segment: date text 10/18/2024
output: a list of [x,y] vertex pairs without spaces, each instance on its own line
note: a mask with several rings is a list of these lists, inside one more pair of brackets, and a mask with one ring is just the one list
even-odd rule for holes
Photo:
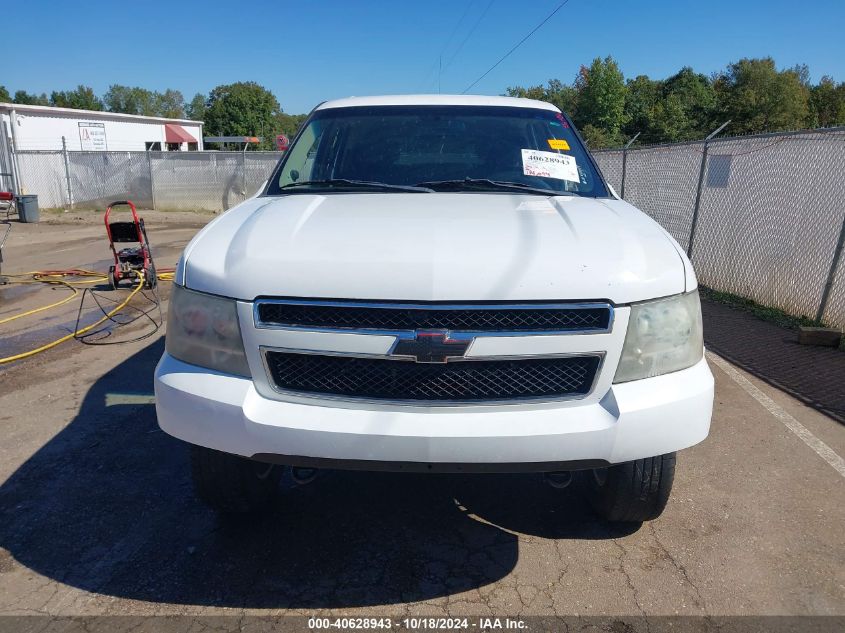
[[394,629],[417,630],[475,630],[482,631],[505,630],[523,630],[527,629],[526,623],[521,619],[509,618],[487,617],[472,618],[414,617],[398,619],[374,617],[354,617],[326,618],[313,617],[308,619],[307,626],[309,630],[317,631],[322,630],[385,630]]

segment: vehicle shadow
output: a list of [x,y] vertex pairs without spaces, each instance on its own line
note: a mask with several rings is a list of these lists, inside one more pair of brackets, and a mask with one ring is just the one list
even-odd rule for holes
[[73,421],[22,465],[0,488],[0,545],[19,563],[44,576],[85,591],[152,602],[260,608],[337,608],[419,601],[457,593],[498,581],[512,570],[518,559],[520,533],[552,539],[598,539],[618,537],[636,530],[605,525],[592,514],[575,489],[555,490],[542,483],[539,475],[418,475],[330,471],[304,487],[287,480],[278,507],[264,517],[222,520],[195,500],[190,484],[187,446],[159,431],[150,397],[152,371],[164,347],[161,339],[123,362],[92,385]]

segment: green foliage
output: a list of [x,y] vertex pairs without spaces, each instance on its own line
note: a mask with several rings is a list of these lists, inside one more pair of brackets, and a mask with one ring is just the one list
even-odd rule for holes
[[51,104],[46,94],[42,93],[41,95],[30,94],[23,90],[19,90],[15,92],[13,99],[14,103],[24,105],[41,105],[46,106]]
[[625,105],[625,111],[627,122],[623,130],[624,136],[629,139],[639,132],[641,136],[639,140],[644,143],[662,142],[663,137],[652,133],[652,120],[655,115],[654,110],[661,98],[663,82],[651,79],[644,75],[640,75],[626,83],[627,89]]
[[217,136],[258,136],[263,137],[260,149],[273,149],[277,118],[281,111],[278,101],[272,93],[254,82],[240,82],[218,86],[212,90],[206,103],[205,124],[206,134]]
[[307,114],[291,115],[280,111],[276,118],[275,134],[285,134],[291,140],[307,117]]
[[751,299],[727,292],[718,291],[699,285],[699,291],[702,298],[711,301],[724,304],[749,313],[760,319],[774,323],[784,328],[796,329],[800,326],[826,326],[826,324],[804,315],[798,317],[790,315],[782,310],[762,305]]
[[553,79],[548,82],[547,86],[536,86],[528,88],[516,87],[508,87],[507,92],[508,96],[534,99],[549,102],[556,106],[562,111],[570,114],[574,112],[576,108],[578,93],[574,86],[566,85],[557,79]]
[[611,135],[605,130],[596,126],[591,123],[587,123],[584,127],[580,129],[581,134],[588,148],[593,149],[598,149],[610,147],[621,144],[619,135]]
[[180,91],[168,89],[163,93],[152,91],[139,87],[124,86],[115,84],[110,86],[103,98],[105,108],[109,111],[135,115],[156,116],[171,118],[184,118],[184,99]]
[[68,108],[97,111],[103,110],[103,103],[95,94],[91,87],[80,85],[75,90],[67,91],[52,91],[50,98],[50,105]]
[[662,93],[663,99],[673,100],[682,113],[682,119],[676,124],[677,134],[671,140],[676,141],[693,140],[705,137],[719,124],[717,112],[717,95],[712,83],[705,75],[696,73],[689,67],[684,67],[675,75],[663,82]]
[[513,86],[506,89],[509,96],[532,98],[553,103],[572,116],[585,138],[593,148],[621,145],[626,140],[639,133],[638,143],[649,144],[701,139],[727,119],[733,120],[728,131],[735,134],[845,125],[845,82],[838,84],[826,76],[816,85],[811,85],[809,68],[803,64],[779,71],[771,58],[741,60],[728,65],[725,70],[711,78],[686,67],[667,79],[657,80],[641,75],[625,82],[617,63],[610,57],[594,59],[589,67],[582,66],[572,86],[553,79],[546,85],[529,87]]
[[171,89],[167,89],[164,93],[156,93],[155,103],[158,112],[158,116],[181,119],[185,117],[184,97],[180,91]]
[[720,99],[723,116],[732,120],[731,131],[735,133],[755,133],[804,128],[810,121],[808,78],[804,67],[778,71],[772,58],[744,59],[730,65],[716,80],[715,88]]
[[[80,85],[73,91],[53,91],[49,99],[46,94],[38,95],[19,90],[12,97],[4,86],[0,86],[0,101],[32,105],[49,105],[87,110],[103,110],[128,114],[174,118],[186,118],[205,122],[206,135],[247,136],[263,137],[260,149],[275,149],[275,136],[282,133],[292,138],[307,117],[306,113],[293,115],[283,112],[275,96],[265,88],[253,82],[241,82],[217,87],[207,96],[197,92],[188,104],[179,90],[168,89],[163,92],[152,91],[141,87],[112,84],[100,100],[90,87]],[[548,100],[563,105],[567,102],[562,95],[574,93],[572,87],[550,81],[549,93],[542,96]]]
[[810,105],[812,125],[819,127],[829,127],[845,125],[845,81],[837,84],[828,76],[823,76],[819,84],[811,88],[810,97]]
[[206,97],[200,93],[197,93],[185,107],[187,117],[192,120],[200,121],[204,121],[206,109]]
[[595,57],[589,68],[582,65],[574,85],[578,93],[577,108],[574,115],[576,124],[583,128],[589,124],[601,129],[610,143],[618,142],[621,138],[621,131],[626,121],[625,108],[626,88],[623,74],[612,57],[608,56],[603,60]]
[[715,89],[707,76],[695,73],[690,67],[684,67],[677,74],[662,81],[654,81],[645,76],[639,76],[633,80],[628,81],[625,107],[628,121],[623,131],[627,139],[640,132],[639,142],[646,143],[676,142],[704,138],[715,126],[717,115],[717,101]]

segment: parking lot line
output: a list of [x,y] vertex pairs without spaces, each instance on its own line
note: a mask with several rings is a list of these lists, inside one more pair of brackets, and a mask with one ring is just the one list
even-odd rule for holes
[[709,351],[706,353],[708,361],[714,363],[745,391],[756,400],[793,433],[830,465],[843,477],[845,477],[845,460],[825,443],[810,432],[807,428],[754,385],[744,376],[725,360]]

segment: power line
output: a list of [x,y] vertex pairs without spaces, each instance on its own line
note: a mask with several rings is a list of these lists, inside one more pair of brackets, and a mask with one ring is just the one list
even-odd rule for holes
[[449,37],[446,43],[441,51],[438,59],[437,82],[437,87],[438,95],[441,91],[441,80],[443,68],[442,58],[453,38],[469,13],[470,9],[476,0],[470,0],[467,5],[462,15]]
[[433,78],[439,82],[439,74],[442,64],[442,57],[447,47],[448,47],[463,21],[466,17],[472,4],[474,4],[475,0],[469,0],[462,13],[440,51],[437,59],[426,76],[423,85],[425,90],[430,85],[432,76],[432,73],[438,73],[438,75]]
[[449,59],[444,70],[448,70],[464,46],[474,33],[477,28],[492,6],[495,0],[489,0],[487,5],[474,24],[471,29],[462,41],[458,47]]
[[473,87],[486,76],[515,51],[558,12],[562,8],[570,1],[568,0],[564,0],[543,20],[514,46],[492,66],[471,84],[460,93],[464,94]]

